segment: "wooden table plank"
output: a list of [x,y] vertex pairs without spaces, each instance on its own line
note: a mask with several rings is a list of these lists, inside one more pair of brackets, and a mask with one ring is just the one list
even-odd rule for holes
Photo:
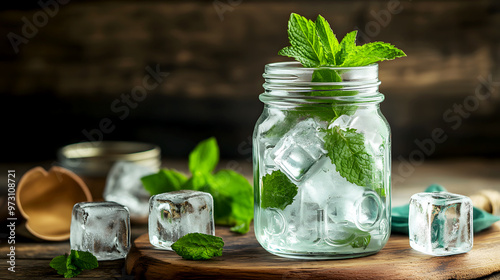
[[466,279],[482,277],[500,272],[500,221],[488,229],[475,235],[473,249],[466,254],[441,257],[430,256],[416,251],[410,247],[408,237],[403,235],[392,235],[386,246],[377,254],[360,258],[340,260],[299,260],[280,257],[270,254],[259,245],[252,230],[247,234],[242,236],[229,232],[228,228],[216,228],[216,235],[221,236],[225,242],[223,255],[208,261],[191,261],[183,259],[172,251],[158,250],[151,245],[147,233],[134,241],[134,246],[128,256],[126,264],[128,273],[136,275],[140,279],[254,279],[258,278],[269,279],[345,279],[353,277],[360,279]]
[[[48,259],[16,259],[16,268],[14,273],[7,270],[8,265],[2,258],[0,265],[0,279],[64,279],[64,277],[56,273],[56,271],[49,266],[50,260]],[[125,274],[124,260],[116,260],[112,261],[101,261],[98,268],[93,270],[84,270],[76,279],[128,279],[132,280],[135,277]]]

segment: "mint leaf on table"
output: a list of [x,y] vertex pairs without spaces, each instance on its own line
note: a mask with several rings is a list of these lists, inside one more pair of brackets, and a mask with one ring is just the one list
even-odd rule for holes
[[189,155],[189,169],[193,175],[195,172],[212,172],[215,168],[219,160],[219,150],[216,139],[212,137],[199,143],[195,148]]
[[344,130],[337,126],[333,127],[333,128],[326,130],[325,143],[325,147],[328,152],[328,156],[336,167],[336,170],[348,181],[359,186],[371,187],[374,162],[373,156],[368,153],[364,143],[364,135],[358,132],[354,129],[348,129]]
[[275,208],[283,210],[289,205],[292,204],[294,199],[298,192],[298,188],[284,173],[279,170],[275,170],[270,174],[263,176],[262,181],[261,208]]
[[92,253],[84,251],[71,250],[71,252],[69,256],[69,258],[71,258],[73,264],[79,268],[86,270],[89,270],[98,267],[98,263],[97,259]]
[[193,260],[206,260],[216,256],[222,256],[222,254],[224,243],[222,238],[216,236],[199,233],[190,233],[185,235],[172,244],[171,248],[179,255],[184,259]]
[[146,190],[152,195],[179,190],[191,190],[202,191],[210,193],[214,200],[214,218],[217,225],[232,226],[231,231],[243,234],[249,231],[251,221],[253,220],[253,188],[245,177],[235,171],[229,170],[221,170],[214,174],[212,173],[216,166],[219,160],[219,149],[215,138],[210,138],[199,143],[189,156],[189,167],[192,173],[191,177],[188,178],[184,175],[174,170],[164,169],[155,174],[140,178]]
[[152,195],[164,192],[175,191],[180,190],[182,185],[188,180],[185,175],[175,170],[171,169],[162,169],[157,173],[145,176],[140,179],[145,189]]
[[58,274],[63,275],[67,272],[66,262],[67,258],[67,256],[61,255],[52,259],[50,263],[50,266],[56,270]]
[[80,274],[84,270],[88,270],[93,269],[98,267],[98,262],[96,257],[90,252],[71,250],[71,253],[68,255],[64,255],[58,256],[52,259],[49,265],[56,270],[58,274],[62,275],[66,278],[70,278],[75,277]]

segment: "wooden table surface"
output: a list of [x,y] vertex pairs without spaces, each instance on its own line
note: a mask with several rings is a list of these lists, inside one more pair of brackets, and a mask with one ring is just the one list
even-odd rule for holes
[[[456,159],[444,161],[428,161],[421,165],[408,167],[405,163],[393,162],[393,206],[401,205],[407,203],[412,194],[421,191],[431,184],[436,183],[443,185],[448,191],[468,195],[475,193],[482,189],[494,189],[500,191],[500,160],[468,159]],[[35,241],[16,235],[16,273],[8,272],[7,255],[10,251],[7,243],[6,226],[3,221],[0,225],[0,279],[64,279],[55,272],[48,264],[53,257],[69,252],[70,248],[69,241],[59,242],[45,242]],[[114,261],[99,262],[99,268],[84,272],[75,279],[135,279],[135,277],[125,273],[125,260],[118,260]],[[13,165],[1,164],[3,172],[0,176],[1,182],[6,182],[6,170],[15,168],[20,176],[27,170],[35,165],[21,164]],[[251,177],[251,165],[246,162],[223,162],[219,166],[231,166],[246,175],[247,179]],[[187,162],[166,161],[163,166],[187,172]],[[147,232],[147,225],[136,225],[132,225],[132,240]],[[496,273],[482,279],[493,279],[500,280],[500,273]],[[7,193],[3,188],[1,194]]]

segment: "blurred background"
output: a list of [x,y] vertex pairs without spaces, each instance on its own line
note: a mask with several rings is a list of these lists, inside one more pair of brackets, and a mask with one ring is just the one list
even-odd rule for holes
[[398,160],[417,160],[420,148],[416,142],[431,138],[436,129],[444,131],[447,139],[444,143],[435,143],[435,149],[425,157],[435,159],[473,157],[494,158],[500,156],[500,1],[419,1],[415,0],[287,1],[189,1],[43,1],[12,1],[3,4],[0,13],[1,46],[0,51],[0,93],[3,105],[0,114],[3,131],[2,163],[54,161],[58,147],[76,142],[92,140],[128,140],[150,142],[160,145],[164,159],[186,158],[190,150],[201,140],[214,136],[218,139],[222,158],[249,161],[251,156],[251,138],[253,127],[263,108],[258,96],[262,91],[264,64],[291,59],[276,55],[280,49],[288,44],[286,29],[290,12],[296,12],[311,19],[322,13],[340,38],[353,29],[359,29],[358,44],[375,41],[389,42],[404,50],[409,57],[380,63],[381,92],[387,96],[381,107],[393,131],[393,159]]

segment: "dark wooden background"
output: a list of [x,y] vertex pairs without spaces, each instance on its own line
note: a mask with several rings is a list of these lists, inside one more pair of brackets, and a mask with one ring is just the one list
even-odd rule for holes
[[[337,34],[341,36],[354,29],[360,29],[359,43],[382,40],[392,43],[404,50],[409,57],[380,64],[381,91],[387,96],[381,108],[392,126],[393,135],[393,154],[394,158],[407,157],[418,148],[413,141],[431,137],[432,131],[437,128],[443,129],[449,139],[437,146],[432,158],[473,156],[500,157],[500,2],[492,0],[388,1],[353,0],[349,1],[223,1],[71,1],[65,4],[57,4],[57,11],[47,17],[46,23],[41,13],[48,14],[34,1],[4,3],[0,15],[0,83],[2,135],[2,161],[28,161],[52,159],[59,146],[88,139],[82,132],[99,128],[99,122],[106,117],[112,121],[113,131],[103,134],[103,140],[136,140],[160,144],[166,158],[185,157],[198,141],[216,135],[222,148],[222,157],[249,159],[253,126],[263,108],[257,96],[262,92],[262,72],[266,63],[288,60],[277,55],[278,50],[287,45],[286,24],[291,11],[313,18],[319,13],[329,20]],[[150,91],[122,121],[123,114],[112,109],[112,104],[132,91],[148,74],[146,66],[169,74],[159,86]],[[23,36],[23,27],[35,19],[41,23],[34,33]],[[450,113],[448,121],[442,116],[449,110],[457,110],[465,101],[464,113]],[[25,41],[16,46],[11,43],[13,34],[25,37]],[[490,94],[485,100],[477,100],[476,92]]]

